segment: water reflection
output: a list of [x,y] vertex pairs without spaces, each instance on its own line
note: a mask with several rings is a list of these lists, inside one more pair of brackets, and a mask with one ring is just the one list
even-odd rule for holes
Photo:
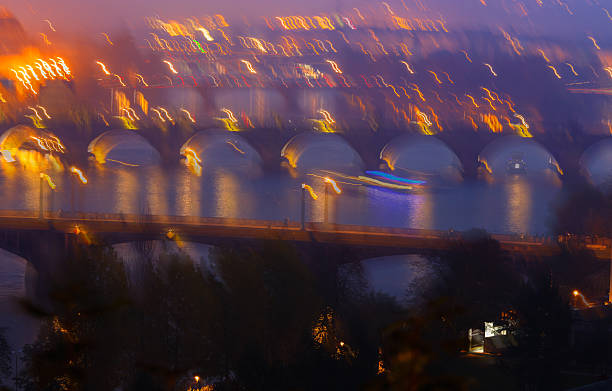
[[517,233],[525,233],[529,232],[529,226],[531,215],[531,208],[532,200],[531,196],[532,188],[525,178],[519,177],[515,177],[513,178],[508,178],[504,185],[504,192],[507,198],[507,208],[506,212],[507,220],[507,225],[510,231]]

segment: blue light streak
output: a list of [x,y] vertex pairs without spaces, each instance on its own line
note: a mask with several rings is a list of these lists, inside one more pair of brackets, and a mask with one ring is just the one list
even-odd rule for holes
[[416,185],[421,185],[426,183],[425,181],[417,180],[413,180],[400,177],[394,175],[379,171],[366,171],[365,174],[379,177],[402,183]]

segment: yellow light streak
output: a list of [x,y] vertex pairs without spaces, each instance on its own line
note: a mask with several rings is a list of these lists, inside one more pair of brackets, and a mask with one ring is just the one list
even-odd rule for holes
[[88,180],[81,170],[74,166],[73,165],[70,169],[71,172],[76,175],[83,184],[87,184],[88,182]]
[[575,76],[578,76],[579,75],[575,70],[574,66],[570,63],[564,63],[569,66],[572,72]]
[[467,97],[472,101],[473,105],[477,108],[479,108],[479,106],[476,102],[473,96],[472,96],[468,94],[466,94],[466,98]]
[[174,66],[170,61],[164,60],[163,62],[167,64],[171,72],[175,74],[178,74],[178,71],[175,70]]
[[330,60],[326,60],[327,63],[329,63],[334,71],[335,72],[339,74],[341,74],[343,73],[341,69],[339,67],[335,61]]
[[415,73],[414,71],[408,63],[404,61],[400,61],[401,63],[405,65],[407,69],[410,74],[414,74]]
[[56,30],[52,24],[52,22],[50,20],[46,19],[44,20],[43,21],[47,23],[51,31],[55,32]]
[[336,122],[328,111],[322,109],[317,112],[321,114],[322,114],[326,122],[331,125],[332,124],[333,124]]
[[108,43],[112,46],[113,45],[115,44],[110,40],[110,39],[107,33],[101,33],[101,35],[103,35]]
[[196,123],[195,119],[193,117],[189,111],[183,108],[181,108],[181,111],[185,113],[188,118],[192,123]]
[[222,111],[228,115],[228,119],[232,121],[233,123],[237,123],[238,121],[234,115],[232,111],[226,108],[224,108],[220,111]]
[[493,76],[496,77],[499,75],[496,73],[491,65],[487,63],[482,64],[485,65],[490,71]]
[[318,196],[314,191],[312,187],[306,184],[302,184],[302,189],[307,190],[310,195],[313,198],[311,199],[317,200],[318,198]]
[[97,63],[101,68],[103,72],[107,75],[111,75],[111,74],[108,70],[105,64],[99,61],[96,61],[96,65]]
[[43,113],[47,119],[51,119],[52,117],[48,114],[46,109],[45,108],[45,107],[39,105],[36,107],[40,108],[43,112]]
[[245,152],[236,146],[233,142],[228,140],[229,141],[226,141],[227,144],[231,146],[238,152],[239,152],[239,153],[244,155],[245,153]]
[[142,75],[138,74],[135,74],[138,79],[143,85],[147,87],[149,86],[144,79]]
[[159,110],[163,112],[167,119],[171,122],[173,122],[174,121],[172,117],[171,117],[166,109],[162,107],[159,107]]
[[542,56],[547,63],[550,63],[550,61],[542,49],[538,49],[538,51]]
[[562,79],[562,78],[554,66],[550,65],[547,67],[550,68],[558,79]]
[[161,121],[164,122],[166,121],[164,117],[162,115],[160,111],[155,108],[151,108],[151,110],[155,112],[158,116]]
[[255,74],[257,73],[250,62],[246,60],[241,60],[242,63],[244,63],[250,73]]
[[40,178],[44,179],[47,183],[49,187],[53,190],[56,188],[56,185],[52,180],[50,176],[44,173],[40,173]]
[[427,71],[433,75],[435,79],[438,84],[442,84],[442,83],[438,77],[438,75],[433,71],[429,70]]
[[342,192],[336,181],[328,177],[324,177],[324,182],[329,183],[337,194],[341,194]]
[[601,49],[594,37],[590,36],[587,37],[587,38],[592,41],[592,42],[594,46],[597,50],[601,50]]

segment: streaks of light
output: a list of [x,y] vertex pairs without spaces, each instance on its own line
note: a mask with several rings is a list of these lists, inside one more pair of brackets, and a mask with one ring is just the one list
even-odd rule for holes
[[578,76],[578,74],[575,69],[574,66],[570,63],[566,63],[564,64],[568,65],[572,72],[575,76]]
[[482,64],[487,67],[490,71],[493,76],[496,77],[499,75],[494,71],[493,66],[487,63]]
[[241,60],[242,63],[244,63],[250,73],[255,74],[257,73],[250,62],[246,60]]
[[324,118],[327,123],[331,125],[335,123],[336,122],[328,111],[322,109],[318,111]]
[[466,94],[466,97],[468,97],[476,108],[479,108],[480,107],[476,102],[473,96],[472,96],[468,94]]
[[115,76],[123,87],[127,86],[126,85],[123,80],[119,75],[115,74],[112,75]]
[[45,33],[40,33],[40,34],[42,37],[44,43],[49,46],[50,44],[51,46],[51,42],[48,39],[48,38]]
[[184,108],[181,108],[180,110],[185,113],[187,117],[192,123],[196,123],[195,119],[193,117],[189,111]]
[[428,70],[428,72],[432,74],[438,84],[442,84],[442,83],[438,77],[438,76],[434,71]]
[[187,166],[192,168],[192,169],[196,175],[200,176],[202,172],[201,160],[193,149],[189,148],[186,148],[184,152],[184,156],[186,157],[186,164]]
[[99,33],[103,36],[104,36],[106,41],[112,46],[115,44],[110,40],[110,39],[107,33],[101,32],[103,33]]
[[235,117],[232,111],[226,108],[222,108],[224,109],[220,110],[227,114],[229,120],[233,122],[233,123],[237,123],[238,121]]
[[586,37],[592,42],[594,46],[597,50],[601,50],[601,49],[594,37],[590,36]]
[[174,121],[172,117],[171,117],[166,109],[162,107],[159,107],[159,110],[164,113],[165,117],[169,120],[168,121],[172,122]]
[[36,107],[40,108],[47,119],[51,119],[51,117],[47,112],[46,108],[42,106],[39,105]]
[[87,184],[88,182],[88,180],[81,170],[74,166],[73,165],[70,169],[70,171],[76,175],[83,184]]
[[111,75],[111,74],[108,70],[105,64],[100,61],[96,61],[96,65],[97,63],[101,68],[103,72],[107,75]]
[[417,85],[413,83],[410,88],[416,92],[419,96],[419,97],[424,103],[426,100],[424,96]]
[[342,191],[338,185],[336,181],[328,177],[325,177],[324,180],[325,183],[329,183],[332,187],[333,189],[338,195],[342,193]]
[[447,77],[448,81],[452,84],[454,84],[454,82],[451,78],[449,74],[446,72],[441,72]]
[[44,19],[46,20],[42,20],[47,23],[51,31],[55,32],[56,31],[51,21],[47,19]]
[[461,50],[461,51],[465,56],[466,60],[470,63],[472,63],[472,61],[468,54],[466,50]]
[[612,79],[612,67],[608,67],[610,66],[604,68],[604,70],[608,72],[608,74]]
[[178,73],[174,67],[174,66],[170,61],[164,60],[163,62],[167,64],[171,72],[175,74],[179,74]]
[[408,63],[404,61],[401,61],[402,65],[403,63],[410,74],[414,74],[415,73],[414,71]]
[[549,65],[548,68],[550,68],[558,79],[562,79],[561,75],[560,75],[555,67],[551,65]]
[[52,180],[50,176],[44,173],[40,173],[40,178],[45,180],[50,188],[53,190],[56,188],[56,185]]
[[164,122],[166,121],[164,117],[162,115],[160,111],[155,108],[151,108],[151,110],[155,112],[158,116],[161,121]]
[[228,141],[225,142],[232,147],[238,152],[243,155],[245,154],[245,152],[236,146],[233,142],[228,140]]
[[302,184],[302,189],[307,191],[313,200],[317,200],[318,198],[318,196],[314,191],[312,187],[306,184]]
[[138,74],[135,74],[135,75],[140,82],[146,87],[148,87],[149,86],[144,79],[142,75]]
[[542,56],[547,63],[550,63],[550,61],[548,57],[547,57],[545,53],[542,49],[538,49],[538,51]]
[[486,98],[482,98],[487,101],[492,109],[492,110],[497,111],[496,107],[493,104],[492,100],[488,98],[484,97]]
[[336,73],[341,74],[343,73],[341,69],[339,67],[335,61],[330,60],[326,60],[327,64],[328,62],[332,68]]

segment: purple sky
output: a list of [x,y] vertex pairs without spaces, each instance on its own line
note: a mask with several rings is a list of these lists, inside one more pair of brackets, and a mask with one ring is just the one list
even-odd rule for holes
[[[4,0],[3,4],[12,11],[31,33],[42,32],[48,28],[42,19],[51,19],[57,29],[64,31],[87,30],[91,32],[111,31],[126,23],[138,23],[143,17],[158,14],[165,19],[195,16],[219,12],[229,18],[244,15],[284,15],[300,13],[334,12],[339,4],[341,9],[349,10],[353,7],[383,9],[382,2],[362,0],[161,0]],[[612,21],[603,12],[603,0],[565,0],[572,12],[572,16],[559,6],[559,0],[543,0],[544,7],[538,7],[535,0],[485,0],[489,6],[483,6],[480,0],[386,0],[398,14],[404,16],[418,16],[418,2],[429,8],[428,16],[437,18],[441,15],[451,24],[455,23],[475,29],[484,24],[491,26],[513,24],[521,30],[541,33],[570,35],[599,34],[609,37],[612,32]],[[524,4],[529,13],[528,18],[516,14],[518,4]],[[609,7],[612,13],[612,2]]]

